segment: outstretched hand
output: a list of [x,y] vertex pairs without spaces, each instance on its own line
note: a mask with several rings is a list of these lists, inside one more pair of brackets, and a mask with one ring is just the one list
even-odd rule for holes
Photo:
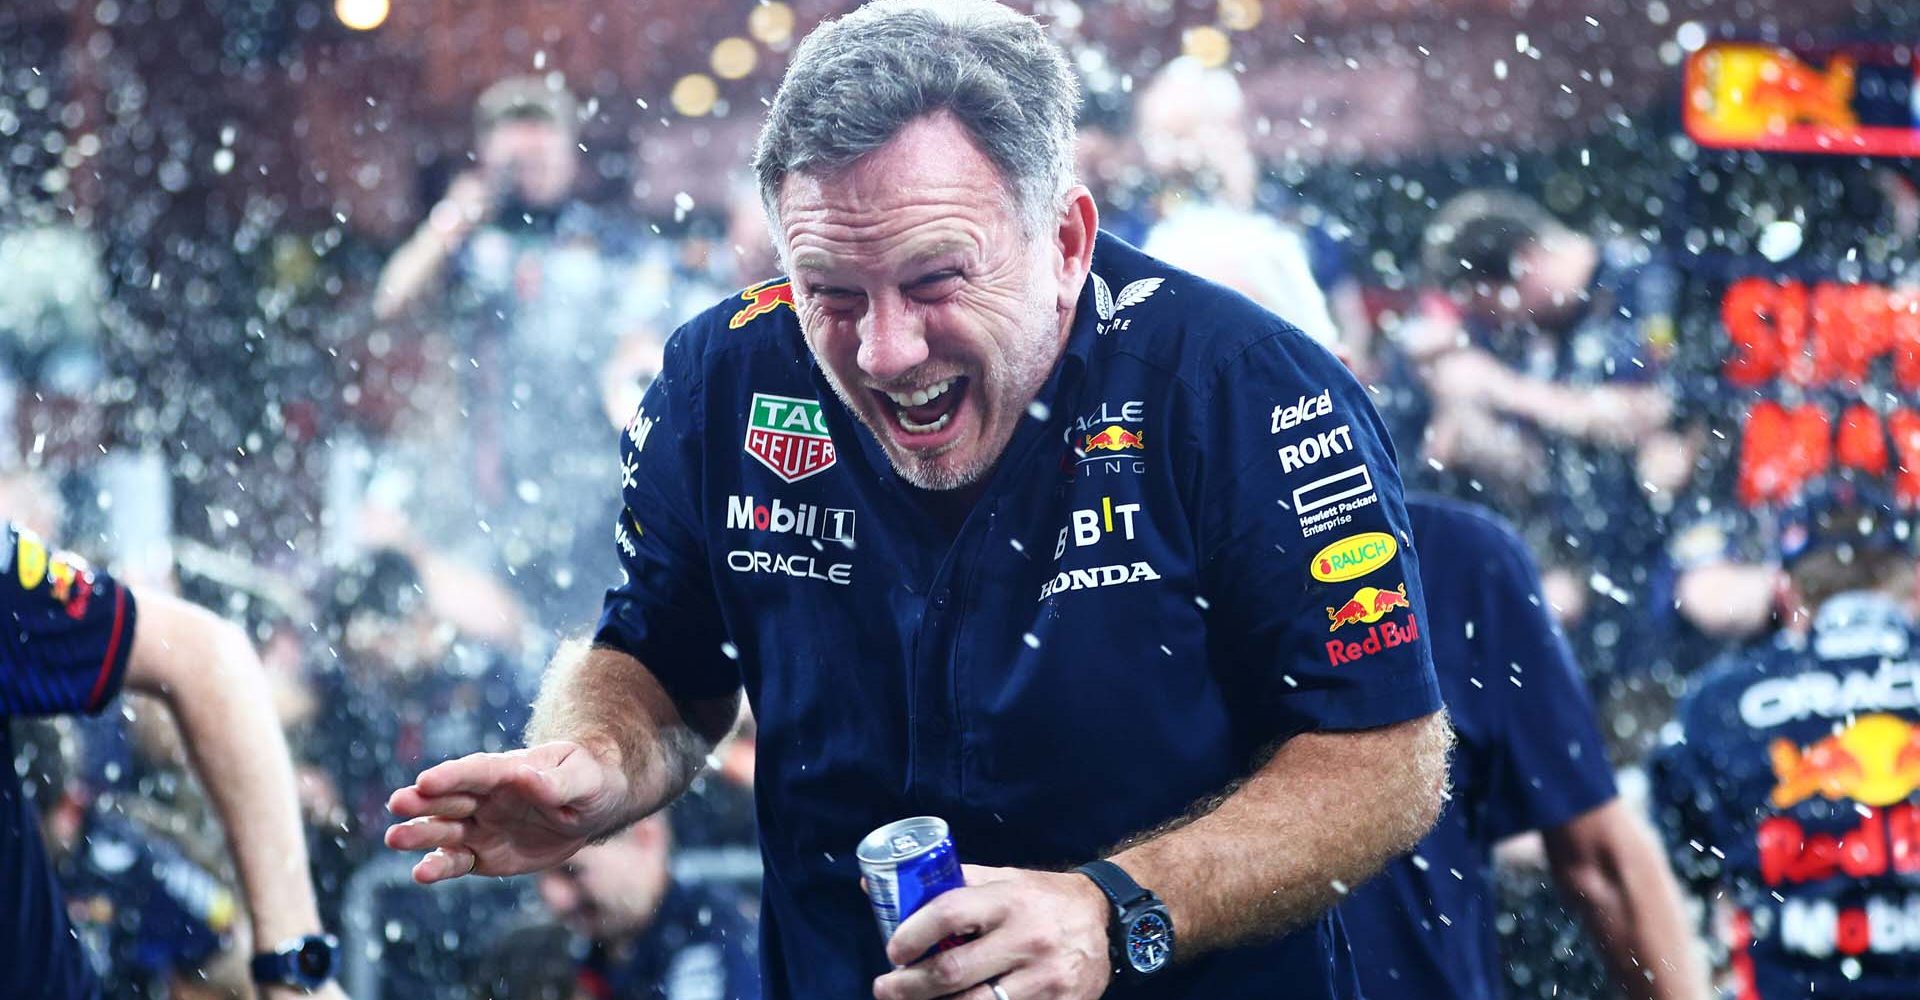
[[470,874],[506,876],[544,870],[565,861],[593,838],[612,831],[626,818],[627,779],[618,765],[601,759],[579,743],[561,741],[505,753],[479,753],[437,765],[421,773],[414,783],[391,794],[388,809],[404,821],[388,828],[384,843],[393,850],[430,852],[412,870],[415,881],[425,885]]

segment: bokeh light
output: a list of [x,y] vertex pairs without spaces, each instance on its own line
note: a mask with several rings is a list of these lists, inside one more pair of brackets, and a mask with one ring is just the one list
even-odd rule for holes
[[1216,68],[1226,65],[1231,55],[1231,40],[1225,32],[1214,26],[1202,26],[1191,29],[1184,33],[1182,43],[1183,54],[1192,58],[1207,68]]
[[1222,25],[1230,31],[1249,31],[1258,25],[1262,18],[1263,12],[1260,0],[1219,0],[1219,18]]
[[787,3],[776,1],[755,6],[748,17],[748,32],[754,39],[768,46],[783,46],[791,42],[795,24],[795,15]]
[[753,44],[745,38],[731,36],[720,40],[713,48],[710,59],[713,72],[722,79],[733,80],[741,79],[752,72],[758,60],[758,53]]
[[700,117],[712,112],[718,98],[718,87],[713,78],[703,73],[692,73],[681,77],[675,84],[669,98],[676,112],[687,117]]
[[335,0],[334,7],[335,16],[345,26],[356,31],[368,31],[376,28],[385,22],[391,11],[390,0]]

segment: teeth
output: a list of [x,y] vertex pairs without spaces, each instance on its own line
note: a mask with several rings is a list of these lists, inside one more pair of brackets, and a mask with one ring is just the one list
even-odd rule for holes
[[920,406],[939,398],[956,382],[958,377],[954,376],[929,387],[909,393],[901,393],[887,392],[886,395],[899,406]]
[[908,419],[903,413],[898,416],[902,427],[910,433],[923,434],[937,432],[949,424],[954,414],[950,412],[942,415],[930,424],[917,424]]

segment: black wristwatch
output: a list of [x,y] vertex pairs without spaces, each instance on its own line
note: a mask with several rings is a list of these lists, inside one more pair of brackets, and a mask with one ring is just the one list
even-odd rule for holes
[[1114,909],[1109,928],[1110,957],[1117,978],[1136,980],[1152,976],[1170,965],[1174,953],[1175,937],[1171,918],[1166,907],[1156,894],[1140,886],[1119,866],[1107,860],[1097,860],[1077,867],[1075,871],[1088,877],[1108,899]]
[[252,979],[256,984],[286,986],[311,991],[327,983],[334,976],[339,945],[335,936],[322,934],[290,939],[280,944],[275,951],[254,954],[250,967]]

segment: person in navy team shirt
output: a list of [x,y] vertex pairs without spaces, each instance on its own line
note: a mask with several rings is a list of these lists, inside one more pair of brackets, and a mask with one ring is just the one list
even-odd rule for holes
[[[343,996],[326,977],[332,939],[321,937],[294,793],[292,768],[257,658],[240,630],[201,609],[163,594],[146,594],[139,603],[114,580],[67,553],[51,552],[36,536],[7,522],[0,529],[0,610],[8,627],[0,631],[0,760],[12,759],[4,722],[10,717],[101,711],[125,684],[163,699],[179,723],[194,762],[223,822],[245,892],[256,947],[276,956],[265,963],[284,970],[278,955],[305,948],[310,985],[331,998]],[[99,987],[70,925],[31,810],[12,767],[0,768],[0,997],[28,1000],[77,1000],[99,996]],[[268,987],[268,1000],[285,1000],[297,994],[293,986]],[[292,979],[277,974],[261,982],[279,984]]]
[[1707,898],[1719,902],[1735,996],[1743,1000],[1807,997],[1871,1000],[1914,997],[1920,983],[1920,695],[1920,545],[1915,517],[1873,485],[1829,478],[1815,483],[1778,518],[1778,554],[1785,573],[1781,631],[1765,647],[1733,654],[1701,674],[1681,704],[1671,740],[1654,759],[1655,798],[1677,870]]
[[[414,869],[419,882],[543,869],[673,799],[732,720],[743,685],[759,726],[756,789],[764,870],[761,953],[766,996],[999,999],[1359,997],[1346,939],[1332,903],[1428,830],[1440,808],[1448,736],[1428,650],[1426,610],[1392,451],[1364,391],[1329,352],[1254,303],[1099,234],[1091,194],[1072,177],[1076,91],[1066,57],[1036,22],[997,3],[880,1],[818,28],[797,51],[763,129],[755,162],[782,262],[793,276],[752,287],[680,328],[622,442],[624,507],[613,538],[627,575],[608,595],[594,649],[551,667],[522,752],[474,755],[429,769],[393,796],[389,846],[429,852]],[[878,825],[922,813],[947,819],[969,883],[930,902],[883,942],[859,882],[854,847]],[[918,961],[951,935],[967,941]]]
[[711,887],[674,880],[669,865],[673,835],[665,815],[655,814],[601,843],[582,849],[566,864],[539,875],[539,893],[551,913],[589,945],[577,965],[576,992],[594,1000],[757,1000],[761,997],[753,926],[735,903]]
[[1432,497],[1413,497],[1406,503],[1420,551],[1436,671],[1456,734],[1450,800],[1436,828],[1407,857],[1395,860],[1339,907],[1351,935],[1367,1000],[1494,1000],[1502,980],[1494,933],[1493,852],[1495,842],[1528,831],[1542,831],[1554,879],[1596,932],[1616,982],[1632,997],[1670,999],[1707,997],[1707,985],[1676,885],[1649,830],[1620,799],[1586,689],[1546,606],[1532,556],[1512,529],[1483,508]]

